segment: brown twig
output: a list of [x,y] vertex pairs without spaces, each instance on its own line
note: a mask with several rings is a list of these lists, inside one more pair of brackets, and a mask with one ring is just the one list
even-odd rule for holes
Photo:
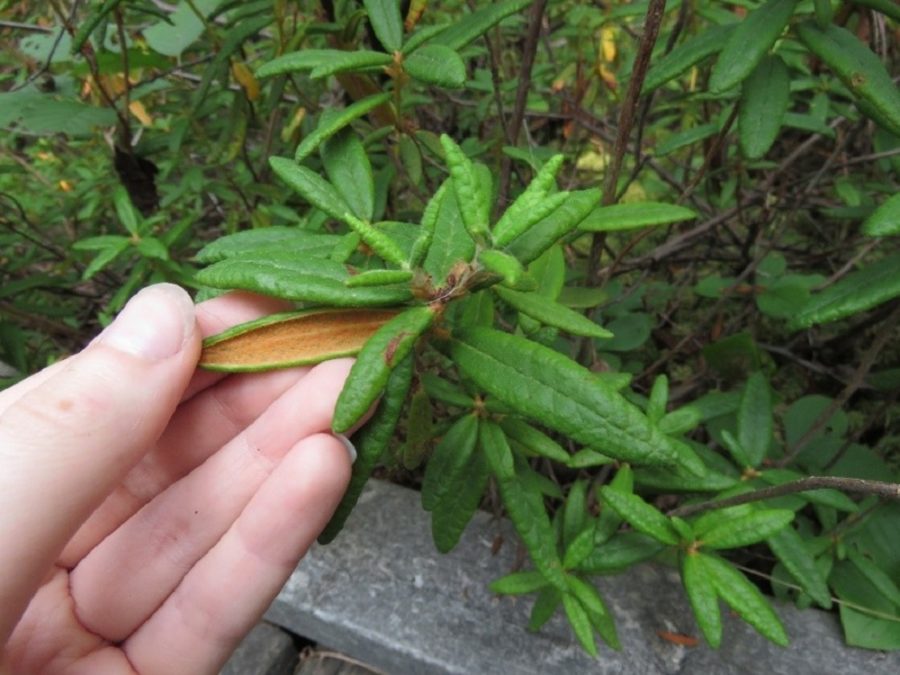
[[822,489],[835,489],[855,493],[874,495],[893,500],[900,500],[900,484],[846,477],[822,476],[810,476],[790,482],[749,492],[718,500],[713,500],[681,506],[669,512],[669,516],[685,517],[709,510],[717,509],[760,501],[811,490]]

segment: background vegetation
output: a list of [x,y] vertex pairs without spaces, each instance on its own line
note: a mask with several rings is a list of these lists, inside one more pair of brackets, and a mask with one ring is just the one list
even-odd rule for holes
[[[537,205],[564,189],[591,203],[538,257],[513,250],[527,265],[466,250],[480,236],[459,199],[456,234],[430,243],[445,259],[424,263],[431,276],[449,277],[456,261],[492,273],[493,295],[471,285],[447,320],[451,329],[495,326],[511,337],[510,346],[566,355],[574,381],[591,370],[602,394],[702,462],[705,476],[646,465],[639,450],[618,452],[579,436],[579,422],[531,412],[479,374],[467,350],[486,334],[470,332],[452,347],[419,343],[411,396],[388,397],[402,422],[367,431],[391,442],[377,471],[422,489],[439,548],[451,549],[475,507],[509,511],[536,568],[497,581],[498,593],[536,592],[534,629],[561,607],[587,650],[595,652],[594,632],[616,647],[614,623],[589,579],[652,557],[679,566],[703,636],[719,644],[719,597],[769,638],[784,644],[783,628],[758,592],[839,612],[848,643],[878,649],[900,649],[900,507],[898,503],[899,251],[900,94],[896,87],[900,11],[891,0],[581,3],[564,1],[449,2],[156,0],[34,3],[0,0],[0,128],[0,360],[4,387],[81,347],[142,285],[167,279],[211,296],[211,286],[262,288],[256,278],[233,284],[199,268],[289,229],[306,252],[370,271],[407,263],[366,226],[402,243],[450,173],[456,195],[473,175],[494,223],[537,174],[546,178]],[[296,155],[307,171],[327,178],[361,226],[313,198],[270,158]],[[457,479],[461,497],[419,467],[428,460]],[[479,443],[476,458],[454,469],[447,450]],[[546,316],[525,303],[536,294],[546,306],[571,310]],[[564,157],[556,182],[538,172]],[[221,236],[253,232],[204,249]],[[575,311],[595,328],[571,322]]]

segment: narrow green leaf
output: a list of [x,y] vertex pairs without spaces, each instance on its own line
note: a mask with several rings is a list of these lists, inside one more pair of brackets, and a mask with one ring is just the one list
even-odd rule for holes
[[381,393],[394,367],[410,352],[419,336],[429,328],[434,317],[434,311],[428,306],[419,306],[407,310],[387,323],[372,336],[360,352],[352,368],[337,402],[331,428],[336,433],[345,433],[365,414]]
[[518,311],[545,325],[555,327],[574,335],[602,338],[607,337],[612,337],[613,334],[581,314],[536,293],[525,293],[498,286],[492,288],[502,300]]
[[451,26],[437,35],[431,42],[444,45],[454,50],[458,50],[485,33],[505,18],[524,9],[530,5],[530,0],[508,0],[504,2],[491,4],[470,14],[457,18]]
[[563,447],[546,435],[527,423],[514,417],[507,417],[501,420],[500,425],[508,437],[534,455],[544,457],[564,464],[568,462],[570,455]]
[[375,269],[377,270],[369,270],[350,277],[345,281],[345,285],[349,288],[372,286],[382,286],[408,282],[412,279],[413,275],[412,271],[403,270]]
[[437,44],[427,44],[414,52],[405,59],[403,63],[404,68],[409,75],[415,79],[425,83],[447,88],[459,88],[464,86],[467,78],[466,67],[462,59],[456,51],[445,46]]
[[324,78],[342,72],[359,72],[382,68],[391,64],[392,60],[390,55],[379,52],[364,50],[340,51],[332,56],[329,60],[314,67],[309,74],[312,79]]
[[475,166],[458,145],[447,134],[441,134],[441,143],[446,155],[446,162],[453,180],[454,192],[463,221],[467,230],[472,237],[477,239],[487,233],[490,210],[490,189],[480,179],[475,170]]
[[421,490],[423,508],[431,512],[440,502],[447,491],[450,484],[455,484],[457,478],[463,471],[475,449],[478,437],[478,417],[471,413],[462,416],[450,427],[436,447],[427,465]]
[[723,46],[735,28],[734,23],[707,28],[703,33],[684,42],[656,62],[647,73],[642,88],[642,93],[647,94],[664,84],[677,77],[710,56],[722,50]]
[[199,271],[196,276],[197,283],[215,288],[246,290],[289,300],[301,301],[336,307],[387,306],[400,304],[412,298],[408,285],[348,288],[344,285],[350,276],[343,264],[332,261],[299,255],[291,251],[272,252],[263,255],[228,258]]
[[862,226],[862,232],[869,236],[879,237],[900,234],[900,193],[889,198],[876,209],[864,222]]
[[80,25],[72,40],[70,52],[74,55],[79,53],[91,34],[107,16],[115,10],[122,0],[104,0],[103,4],[91,13]]
[[135,237],[139,236],[140,223],[144,220],[135,208],[127,191],[122,186],[118,186],[113,193],[113,201],[119,222],[128,233]]
[[491,470],[497,480],[502,500],[511,520],[528,551],[537,570],[541,572],[549,582],[561,590],[566,587],[561,563],[556,549],[555,536],[542,497],[538,492],[531,490],[515,475],[512,455],[502,429],[491,421],[482,421],[479,431],[479,444]]
[[447,488],[432,513],[432,529],[433,539],[438,550],[443,553],[447,553],[455,547],[467,525],[476,511],[489,479],[488,465],[483,454],[477,452],[471,454],[467,462],[454,480],[448,483]]
[[875,10],[891,18],[895,21],[900,22],[900,6],[893,0],[853,0],[853,4],[865,6]]
[[794,580],[798,582],[816,603],[826,609],[830,609],[832,602],[831,595],[824,577],[820,571],[814,558],[801,537],[793,527],[787,527],[768,537],[767,543],[772,551]]
[[666,414],[657,422],[661,431],[669,435],[678,436],[686,433],[694,429],[703,421],[700,411],[689,405]]
[[426,258],[433,240],[443,201],[446,197],[448,191],[449,181],[445,181],[431,198],[426,206],[422,216],[420,233],[413,247],[410,262],[411,267],[415,268],[420,266]]
[[727,90],[744,80],[754,69],[781,35],[796,7],[798,0],[769,0],[750,13],[736,28],[726,43],[711,74],[709,86],[712,91],[718,92]]
[[723,526],[735,519],[743,517],[751,513],[755,510],[753,504],[742,504],[736,506],[723,508],[709,511],[696,518],[692,523],[692,529],[694,530],[696,537],[702,539],[706,532],[718,527]]
[[559,154],[554,156],[544,164],[526,188],[506,210],[493,229],[493,240],[496,246],[504,246],[535,223],[548,215],[557,208],[566,200],[568,193],[549,194],[556,186],[556,177],[565,159],[564,155]]
[[269,252],[278,251],[289,251],[298,255],[322,257],[326,257],[341,239],[339,235],[312,232],[295,227],[279,226],[273,226],[243,231],[221,237],[203,247],[195,256],[196,261],[206,264],[220,261],[227,258],[239,256],[254,251],[259,251],[264,255]]
[[725,448],[731,455],[738,466],[743,469],[748,467],[752,467],[753,465],[748,454],[743,448],[738,440],[733,436],[729,430],[725,429],[721,431],[722,442]]
[[596,613],[589,612],[589,617],[593,627],[601,637],[612,649],[620,651],[622,648],[618,636],[614,618],[611,613],[601,615]]
[[668,224],[696,218],[698,214],[691,209],[678,205],[653,202],[639,202],[597,207],[586,216],[578,225],[578,229],[582,231],[618,231],[629,230],[649,226]]
[[448,22],[420,27],[412,35],[407,38],[402,47],[401,51],[407,55],[412,53],[426,43],[431,41],[440,33],[448,29],[452,24]]
[[827,64],[837,75],[854,96],[861,110],[894,135],[900,135],[900,92],[879,58],[852,33],[845,29],[832,24],[823,29],[810,20],[797,25],[797,34],[811,52]]
[[848,549],[848,556],[850,560],[856,567],[877,590],[884,598],[890,602],[898,609],[900,609],[900,588],[897,584],[888,574],[872,561],[865,557],[854,548]]
[[736,548],[749,545],[763,540],[786,528],[794,518],[794,512],[789,509],[767,509],[753,512],[730,520],[705,532],[701,538],[703,547],[718,549]]
[[758,159],[764,156],[775,142],[790,104],[790,77],[787,67],[778,55],[768,55],[761,61],[743,83],[739,106],[738,129],[738,137],[742,152],[748,159]]
[[555,613],[561,602],[561,594],[558,588],[552,586],[543,589],[539,594],[534,603],[530,617],[528,626],[528,630],[534,632],[539,630]]
[[834,13],[833,10],[831,0],[814,0],[814,8],[816,21],[820,27],[824,28],[832,22]]
[[330,138],[321,145],[320,152],[325,169],[331,183],[349,206],[354,215],[363,220],[372,220],[374,212],[374,180],[370,161],[363,145],[356,133],[349,129],[344,129]]
[[562,538],[563,547],[567,547],[584,529],[587,519],[587,482],[583,480],[576,480],[569,489],[563,513]]
[[658,423],[665,416],[669,389],[667,376],[663,373],[655,379],[651,390],[646,410],[648,418],[652,423]]
[[375,228],[369,223],[361,220],[347,211],[341,219],[348,224],[374,252],[386,261],[402,267],[407,267],[406,255],[400,245],[389,235],[382,231]]
[[571,574],[566,574],[566,582],[569,590],[589,613],[596,614],[600,616],[607,616],[609,613],[602,598],[599,593],[593,585]]
[[825,290],[814,295],[789,324],[792,329],[806,328],[816,324],[831,322],[862,312],[900,295],[900,274],[896,273],[900,265],[900,254],[893,254],[850,274]]
[[664,550],[665,546],[654,539],[638,532],[624,532],[617,535],[597,548],[577,566],[578,571],[590,574],[618,574],[638,563],[648,560]]
[[755,372],[748,378],[741,397],[737,420],[738,441],[748,460],[750,466],[756,467],[760,465],[767,455],[773,436],[773,426],[771,394],[768,382],[765,376],[759,372]]
[[[452,180],[445,181],[446,190],[443,197],[436,196],[436,217],[433,234],[423,265],[424,269],[432,278],[435,285],[441,286],[460,262],[470,262],[474,256],[476,247],[463,222]],[[438,195],[445,189],[443,185]]]
[[[300,162],[310,155],[325,141],[330,138],[357,119],[390,100],[391,93],[383,93],[367,97],[356,102],[339,112],[333,111],[323,114],[316,129],[300,143],[295,153],[295,162]],[[371,175],[371,167],[368,171]]]
[[697,622],[708,644],[715,649],[721,645],[722,629],[721,614],[715,588],[704,567],[702,559],[697,553],[690,553],[682,557],[681,576],[683,584]]
[[413,366],[411,356],[401,362],[390,375],[382,398],[374,414],[369,420],[354,436],[354,445],[357,450],[357,458],[353,465],[351,478],[347,489],[333,516],[319,538],[319,543],[326,544],[335,538],[342,528],[347,518],[358,500],[364,486],[392,437],[411,383]]
[[475,402],[473,397],[465,392],[459,387],[432,373],[423,373],[421,377],[423,383],[431,398],[449,405],[467,409],[474,407]]
[[351,211],[350,207],[339,194],[332,185],[310,169],[297,165],[295,161],[286,158],[276,157],[270,157],[269,162],[273,170],[285,183],[299,194],[308,202],[320,210],[338,220],[343,220],[346,213]]
[[595,528],[592,526],[582,530],[577,536],[575,536],[571,541],[565,551],[563,558],[563,568],[567,570],[578,568],[590,555],[593,551],[595,547]]
[[[336,59],[342,58],[349,52],[335,49],[304,49],[285,54],[263,64],[256,72],[256,76],[260,79],[304,70],[311,70],[320,66],[326,65]],[[391,59],[387,56],[387,64]]]
[[662,543],[673,546],[678,544],[679,536],[665,515],[638,496],[633,494],[628,494],[605,486],[600,489],[600,493],[605,502],[636,530],[654,538]]
[[504,282],[511,286],[516,286],[520,285],[526,272],[520,262],[514,257],[501,251],[493,250],[484,250],[479,253],[478,260],[485,269],[503,278]]
[[105,246],[99,249],[99,252],[88,265],[84,270],[82,274],[82,279],[87,280],[91,278],[98,272],[104,268],[122,253],[130,248],[131,244],[130,240],[124,237],[119,237],[120,241]]
[[598,652],[591,623],[587,612],[575,596],[569,593],[563,593],[562,600],[565,613],[570,624],[577,638],[582,646],[591,656],[596,657]]
[[[475,328],[464,331],[452,345],[452,354],[459,367],[480,387],[516,410],[568,435],[574,440],[624,460],[655,464],[670,464],[676,462],[678,455],[671,441],[657,430],[635,406],[589,371],[558,352],[520,337],[485,328]],[[704,470],[702,466],[687,467],[702,474]]]
[[[595,531],[595,542],[598,546],[610,539],[622,523],[622,519],[616,511],[607,504],[603,504]],[[612,481],[608,484],[608,488],[627,494],[633,493],[634,483],[634,473],[630,465],[624,464],[617,471]]]
[[531,593],[543,589],[549,585],[547,581],[540,572],[534,571],[519,572],[512,573],[492,582],[489,587],[492,592],[504,595],[521,595]]
[[400,11],[400,0],[362,0],[369,18],[369,21],[376,36],[387,52],[394,52],[401,49],[403,35],[403,24]]
[[728,563],[717,556],[698,554],[704,568],[719,596],[762,635],[780,646],[788,646],[789,639],[779,618],[761,592],[742,574]]
[[571,191],[568,197],[561,206],[534,224],[510,242],[505,250],[517,258],[524,264],[528,264],[539,257],[542,253],[555,244],[565,235],[573,231],[600,201],[601,193],[598,189]]

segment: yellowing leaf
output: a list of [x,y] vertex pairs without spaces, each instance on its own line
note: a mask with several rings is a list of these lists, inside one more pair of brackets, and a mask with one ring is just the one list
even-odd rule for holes
[[258,82],[255,77],[245,63],[238,61],[233,61],[231,67],[232,73],[235,79],[241,86],[244,90],[247,97],[250,101],[254,101],[258,100],[260,94],[260,90]]
[[600,42],[600,50],[602,57],[605,62],[612,62],[615,60],[617,53],[617,49],[615,40],[616,32],[610,27],[602,27],[599,32]]
[[146,109],[141,101],[131,101],[129,104],[129,110],[133,116],[139,120],[143,126],[152,126],[153,120],[146,110]]

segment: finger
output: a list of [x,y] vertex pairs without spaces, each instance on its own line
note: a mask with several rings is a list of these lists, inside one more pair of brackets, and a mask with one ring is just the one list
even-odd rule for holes
[[307,438],[292,449],[216,545],[194,566],[164,603],[122,646],[136,670],[146,675],[172,673],[173,664],[179,664],[179,671],[193,673],[216,672],[240,640],[258,620],[315,539],[327,523],[346,488],[350,473],[350,463],[344,448],[334,437],[320,434]]
[[348,358],[319,364],[299,383],[280,398],[245,431],[185,478],[171,486],[100,543],[74,569],[71,576],[71,590],[81,620],[88,629],[112,641],[122,640],[149,617],[178,584],[191,567],[206,553],[233,523],[241,511],[291,447],[304,438],[329,429],[336,400],[352,362]]
[[[243,292],[232,292],[198,304],[196,309],[198,329],[203,338],[219,333],[235,325],[253,320],[269,314],[287,311],[292,306],[285,301],[265,296]],[[198,370],[186,389],[182,400],[188,400],[199,392],[227,377],[227,373]]]
[[28,600],[65,543],[140,456],[158,438],[174,410],[196,364],[199,348],[192,302],[183,289],[163,283],[140,292],[98,339],[37,388],[26,393],[0,414],[0,540],[6,544],[0,548],[0,636],[4,641]]
[[308,373],[310,368],[295,368],[286,370],[229,377],[201,392],[178,407],[169,424],[153,448],[144,455],[100,506],[92,514],[67,544],[60,557],[59,564],[71,569],[95,546],[147,503],[175,482],[185,476],[247,427],[279,397]]

